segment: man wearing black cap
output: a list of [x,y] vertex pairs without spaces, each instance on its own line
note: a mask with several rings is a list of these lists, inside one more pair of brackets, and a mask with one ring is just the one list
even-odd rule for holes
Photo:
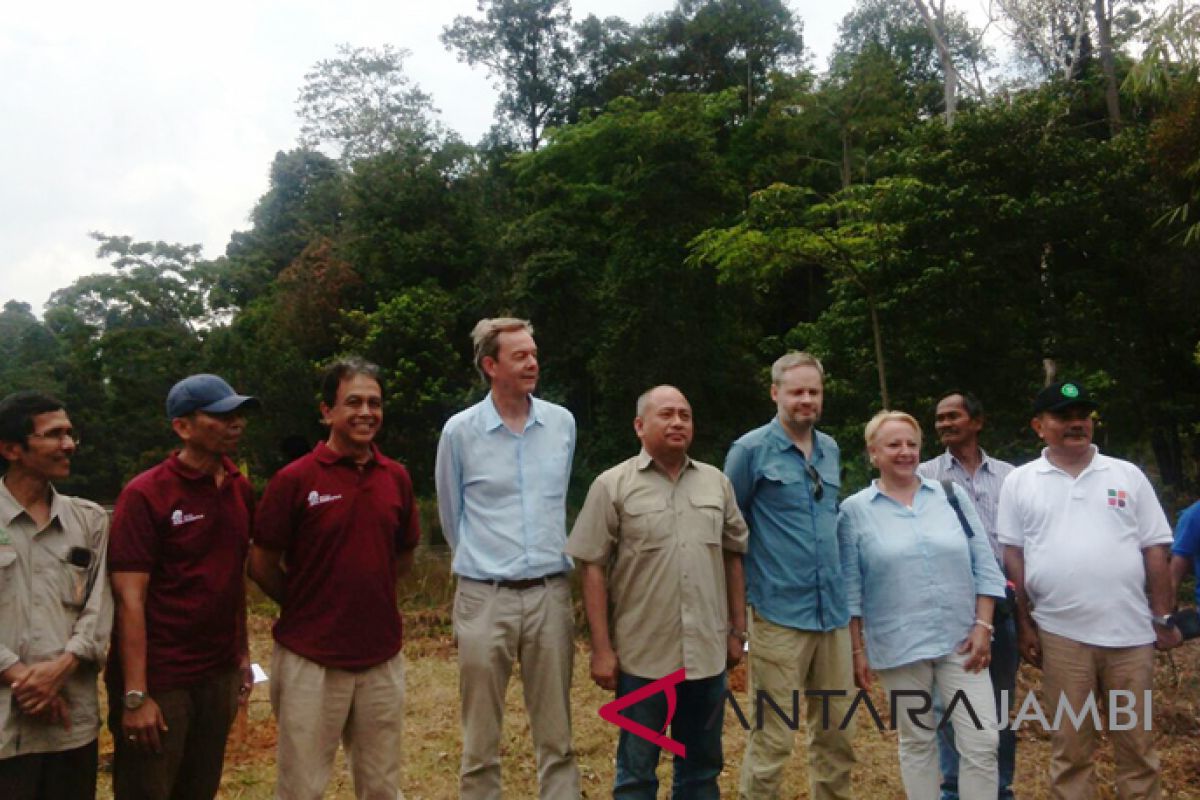
[[158,465],[134,478],[122,491],[115,508],[108,560],[117,611],[106,678],[110,708],[109,723],[116,745],[113,785],[117,800],[212,799],[219,788],[225,743],[238,703],[251,689],[245,621],[244,566],[248,548],[253,501],[252,488],[231,459],[244,428],[244,410],[258,405],[257,399],[237,394],[222,378],[200,373],[181,380],[169,392],[165,409],[182,448]]
[[1148,718],[1155,648],[1167,650],[1180,644],[1180,633],[1166,620],[1173,607],[1168,557],[1173,534],[1148,479],[1136,465],[1100,454],[1092,443],[1095,402],[1083,386],[1066,381],[1045,387],[1034,400],[1032,427],[1046,444],[1040,458],[1013,471],[1002,486],[998,512],[998,539],[1005,547],[1006,572],[1016,586],[1019,648],[1024,659],[1043,670],[1043,692],[1052,712],[1050,777],[1055,798],[1083,798],[1095,796],[1093,754],[1100,713],[1094,709],[1108,705],[1110,721],[1116,705],[1131,713],[1134,724],[1108,726],[1114,745],[1117,790],[1121,797],[1158,798],[1162,793],[1159,763]]

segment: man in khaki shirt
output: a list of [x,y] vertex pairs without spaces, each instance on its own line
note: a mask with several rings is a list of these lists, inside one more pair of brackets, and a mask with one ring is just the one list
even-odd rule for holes
[[[592,643],[591,672],[596,683],[622,697],[683,668],[686,679],[677,686],[673,721],[666,694],[656,693],[628,708],[622,715],[657,732],[671,722],[671,736],[686,748],[686,758],[676,758],[672,796],[705,800],[719,797],[717,778],[723,766],[721,736],[726,670],[741,661],[745,639],[745,610],[742,553],[746,550],[747,533],[730,484],[718,468],[689,459],[687,452],[694,435],[691,408],[683,394],[672,386],[658,386],[639,397],[634,427],[642,445],[642,453],[602,473],[594,482],[567,542],[566,553],[582,562],[583,590]],[[622,729],[618,746],[614,797],[654,799],[660,746]]]
[[90,800],[94,797],[97,772],[97,673],[109,640],[112,610],[104,568],[108,523],[105,511],[92,502],[58,494],[51,481],[67,478],[78,440],[61,402],[37,392],[19,392],[0,400],[0,455],[6,469],[0,481],[0,796],[8,800]]

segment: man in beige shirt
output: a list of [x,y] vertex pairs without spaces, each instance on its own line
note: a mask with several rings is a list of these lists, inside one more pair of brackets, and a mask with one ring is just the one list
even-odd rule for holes
[[[674,688],[677,702],[672,706],[666,694],[658,692],[629,707],[621,715],[656,732],[671,724],[671,736],[686,749],[686,757],[676,757],[672,796],[703,800],[720,797],[716,781],[723,765],[721,738],[726,670],[740,661],[746,636],[742,553],[746,550],[747,533],[730,484],[718,468],[689,459],[687,452],[693,437],[692,411],[684,395],[672,386],[658,386],[639,397],[634,427],[643,447],[639,454],[601,474],[594,482],[567,542],[566,553],[581,561],[585,608],[591,632],[591,673],[597,684],[623,697],[681,669],[686,678]],[[622,729],[618,746],[614,798],[656,798],[659,745]]]
[[103,570],[108,526],[105,510],[88,501],[58,494],[51,482],[67,478],[78,440],[62,403],[46,395],[29,391],[12,394],[0,401],[0,453],[5,470],[0,482],[0,796],[8,800],[90,800],[95,796],[98,733],[97,674],[109,640],[113,608]]

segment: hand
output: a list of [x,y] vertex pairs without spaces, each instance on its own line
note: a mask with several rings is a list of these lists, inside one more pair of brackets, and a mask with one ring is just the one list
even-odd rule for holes
[[873,681],[866,654],[862,651],[858,651],[853,654],[853,666],[854,682],[856,687],[862,690],[870,690]]
[[1024,622],[1018,621],[1018,650],[1025,661],[1036,668],[1040,669],[1042,665],[1042,654],[1036,625],[1031,622]]
[[67,678],[74,670],[78,662],[75,656],[69,653],[64,653],[53,660],[37,663],[29,666],[22,676],[12,683],[13,694],[22,712],[31,715],[41,714],[58,696]]
[[49,724],[61,724],[67,732],[71,731],[72,726],[70,714],[70,706],[65,697],[58,695],[54,699],[37,717]]
[[248,658],[248,657],[242,659],[239,665],[240,679],[240,683],[238,691],[238,703],[242,706],[247,706],[254,683],[253,671]]
[[979,624],[974,624],[968,636],[957,649],[957,653],[968,655],[962,667],[969,672],[978,672],[988,668],[991,660],[991,631]]
[[731,669],[737,666],[743,660],[745,653],[745,644],[741,638],[730,632],[727,637],[727,669]]
[[1156,639],[1155,648],[1161,651],[1169,650],[1179,646],[1183,641],[1182,633],[1179,628],[1174,625],[1167,627],[1161,627],[1155,624]]
[[162,749],[160,733],[168,730],[160,708],[148,694],[141,707],[135,710],[125,709],[122,718],[122,729],[125,740],[130,746],[145,752],[161,753]]
[[605,650],[593,650],[591,657],[591,674],[593,679],[600,688],[612,691],[616,690],[619,665],[618,659],[614,651],[610,648]]

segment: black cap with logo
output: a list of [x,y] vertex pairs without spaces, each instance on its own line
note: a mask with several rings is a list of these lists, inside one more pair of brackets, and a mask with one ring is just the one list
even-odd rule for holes
[[1054,383],[1047,386],[1038,393],[1033,402],[1033,412],[1035,416],[1047,411],[1059,411],[1072,406],[1081,406],[1096,410],[1098,405],[1084,387],[1077,383],[1068,381]]

